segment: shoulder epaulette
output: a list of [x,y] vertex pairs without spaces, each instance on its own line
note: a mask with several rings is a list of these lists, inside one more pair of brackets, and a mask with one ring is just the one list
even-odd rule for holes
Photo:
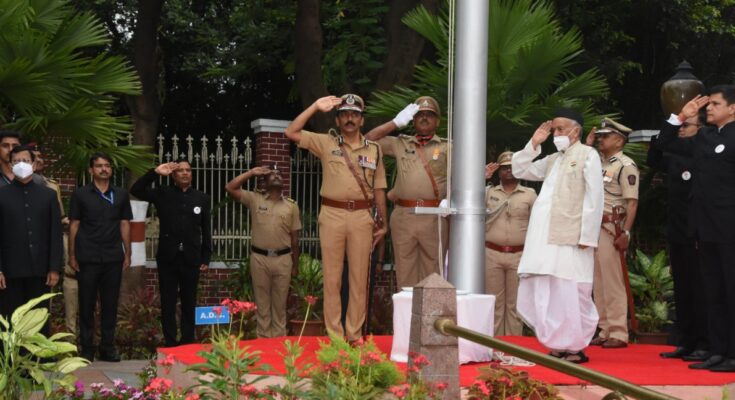
[[296,204],[296,201],[293,199],[289,197],[284,197],[284,199],[292,203]]
[[409,139],[413,137],[413,136],[405,134],[399,134],[397,137],[401,139]]

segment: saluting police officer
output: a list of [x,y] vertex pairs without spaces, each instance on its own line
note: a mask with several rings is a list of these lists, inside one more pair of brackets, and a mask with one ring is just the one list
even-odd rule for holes
[[[387,224],[373,219],[372,209],[376,207],[381,216],[386,216],[385,190],[387,186],[380,145],[367,139],[359,132],[363,124],[364,101],[356,94],[346,94],[341,97],[329,96],[320,98],[299,115],[285,130],[286,136],[321,159],[323,180],[320,192],[322,199],[319,217],[320,241],[323,260],[324,280],[324,312],[327,329],[338,335],[346,335],[348,341],[355,343],[361,341],[361,329],[366,317],[366,305],[370,251],[383,239],[387,231]],[[339,131],[330,130],[329,134],[319,134],[303,130],[304,126],[316,112],[328,112],[336,108],[338,112],[335,121]],[[340,294],[345,251],[349,262],[349,301],[344,330],[341,324],[341,303]]]
[[[418,215],[411,212],[414,207],[438,207],[441,200],[446,197],[447,162],[448,146],[446,141],[435,134],[440,122],[440,108],[438,103],[433,97],[421,96],[413,103],[408,105],[392,120],[371,130],[365,137],[378,141],[385,155],[395,157],[397,166],[397,177],[395,185],[391,191],[396,197],[396,205],[391,216],[392,243],[394,252],[398,287],[413,286],[433,272],[441,274],[445,251],[444,246],[447,242],[447,224],[435,215]],[[394,131],[406,127],[412,121],[415,135],[386,136]]]
[[513,152],[507,151],[500,154],[496,163],[487,164],[485,172],[486,180],[491,178],[495,171],[499,171],[500,185],[486,187],[485,196],[486,207],[492,212],[486,219],[485,232],[485,292],[496,296],[495,304],[494,336],[503,336],[508,335],[519,336],[523,334],[523,325],[516,308],[516,304],[519,281],[517,270],[522,256],[532,208],[537,196],[534,189],[523,186],[513,174],[512,169]]
[[[293,199],[283,196],[283,180],[278,170],[260,166],[252,169],[236,177],[225,186],[227,193],[234,199],[245,205],[250,211],[251,218],[252,238],[250,261],[250,267],[253,283],[255,300],[257,307],[257,337],[267,337],[286,336],[286,307],[291,276],[297,273],[299,255],[298,238],[301,225],[299,208]],[[261,192],[246,191],[240,187],[253,176],[265,176],[265,191]]]
[[635,220],[638,202],[639,184],[639,171],[634,161],[621,152],[632,129],[609,119],[605,118],[600,129],[592,132],[588,135],[587,142],[591,146],[596,139],[601,156],[604,190],[604,210],[598,247],[595,253],[595,264],[593,286],[594,301],[599,315],[599,325],[600,331],[598,337],[592,340],[591,345],[600,345],[604,348],[619,348],[626,347],[629,338],[627,320],[627,300],[626,283],[621,259],[629,246],[631,229]]
[[[197,288],[200,273],[208,269],[212,251],[210,200],[208,195],[192,187],[192,176],[191,165],[185,159],[180,161],[161,164],[140,178],[130,189],[131,194],[155,205],[160,221],[160,231],[158,248],[156,257],[161,301],[161,322],[166,347],[192,343],[195,339],[195,312]],[[181,338],[177,342],[176,310],[177,296],[181,301]],[[159,176],[172,176],[174,185],[166,186],[155,186]]]

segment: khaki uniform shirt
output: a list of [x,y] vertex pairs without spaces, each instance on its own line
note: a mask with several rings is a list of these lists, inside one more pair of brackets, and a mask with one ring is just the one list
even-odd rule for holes
[[338,135],[326,134],[319,134],[302,130],[299,147],[307,149],[321,160],[323,180],[320,191],[321,196],[338,201],[365,200],[363,193],[353,174],[347,164],[342,154],[342,149],[346,150],[356,171],[365,184],[369,200],[373,198],[373,189],[385,189],[387,185],[384,165],[381,155],[380,146],[375,142],[370,141],[360,135],[360,146],[354,149],[346,143],[340,148]]
[[290,198],[282,197],[274,201],[269,199],[267,193],[263,193],[241,190],[240,202],[250,209],[252,233],[252,245],[265,250],[279,250],[291,246],[291,232],[301,229],[300,213],[297,204]]
[[511,194],[507,194],[501,185],[486,188],[486,207],[493,211],[499,210],[494,214],[487,217],[485,229],[485,240],[501,246],[519,246],[524,244],[532,207],[537,197],[535,190],[518,184]]
[[612,213],[613,206],[618,206],[627,207],[627,199],[638,199],[639,185],[639,172],[637,167],[633,160],[619,151],[618,153],[606,160],[602,160],[604,192],[604,214]]
[[437,199],[430,178],[418,153],[423,152],[428,165],[436,182],[440,200],[446,197],[447,166],[448,158],[448,143],[435,134],[426,145],[420,146],[415,136],[401,135],[397,137],[384,137],[378,141],[382,148],[384,154],[396,158],[397,181],[393,190],[397,198],[409,200],[426,200]]

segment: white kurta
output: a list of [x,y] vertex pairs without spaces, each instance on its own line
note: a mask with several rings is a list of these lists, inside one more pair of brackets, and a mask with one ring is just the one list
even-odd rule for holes
[[548,157],[532,162],[541,153],[540,146],[535,151],[530,141],[524,149],[515,153],[512,160],[513,174],[521,180],[545,181],[532,210],[523,253],[518,270],[520,278],[517,305],[518,313],[534,330],[539,341],[548,348],[560,351],[580,351],[588,345],[593,336],[599,318],[591,296],[594,267],[594,249],[597,245],[603,208],[603,186],[600,160],[596,151],[590,151],[584,166],[585,189],[579,245],[589,246],[584,249],[574,246],[549,244],[549,227],[554,189],[557,182],[559,166],[562,157],[558,157],[546,177]]

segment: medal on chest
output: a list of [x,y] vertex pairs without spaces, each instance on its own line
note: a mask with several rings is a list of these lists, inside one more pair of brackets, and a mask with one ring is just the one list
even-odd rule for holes
[[719,154],[720,153],[721,153],[725,150],[725,146],[724,144],[720,144],[715,147],[715,152]]
[[438,160],[441,152],[439,148],[434,148],[432,156],[432,158],[434,161]]
[[368,157],[369,156],[359,155],[358,158],[358,165],[364,168],[372,169],[375,170],[377,165],[377,163],[376,159]]
[[603,170],[603,182],[612,182],[613,175],[613,171],[607,170]]

